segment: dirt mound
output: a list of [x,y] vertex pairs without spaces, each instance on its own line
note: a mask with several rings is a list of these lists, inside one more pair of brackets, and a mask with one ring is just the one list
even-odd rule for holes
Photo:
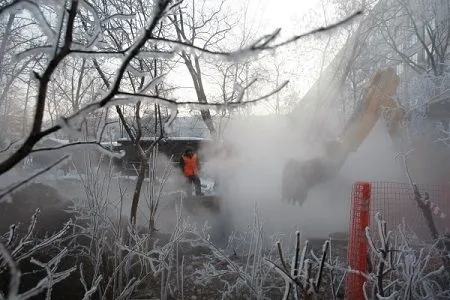
[[40,183],[33,183],[12,194],[12,201],[9,203],[0,203],[0,233],[4,233],[8,231],[11,224],[20,224],[19,230],[26,230],[30,222],[32,216],[38,208],[40,211],[35,231],[37,235],[48,233],[52,233],[62,228],[63,224],[70,218],[70,214],[64,210],[69,206],[70,202],[54,188]]

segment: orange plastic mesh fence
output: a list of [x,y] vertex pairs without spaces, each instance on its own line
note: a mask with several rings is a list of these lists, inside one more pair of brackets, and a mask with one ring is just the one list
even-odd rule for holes
[[[353,185],[349,233],[348,258],[348,263],[350,268],[354,270],[365,270],[367,266],[366,256],[368,245],[365,237],[364,230],[369,225],[371,190],[371,184],[367,182],[358,182]],[[362,287],[365,280],[360,274],[348,273],[346,280],[346,299],[364,299]]]
[[[417,235],[422,240],[431,240],[431,235],[421,210],[417,205],[414,199],[414,193],[410,185],[406,183],[384,182],[372,182],[372,193],[370,213],[372,217],[379,211],[387,223],[387,230],[393,230],[404,221],[408,228]],[[429,200],[437,205],[441,211],[445,214],[445,219],[434,214],[433,218],[437,228],[440,233],[444,233],[450,226],[449,212],[450,206],[450,185],[427,184],[423,185],[418,184],[417,187],[422,196],[427,192],[429,195]],[[371,222],[370,227],[374,240],[377,236],[376,231],[377,222]]]
[[[386,182],[376,181],[378,182],[356,182],[353,187],[349,229],[348,262],[350,268],[364,272],[367,267],[367,259],[368,247],[367,240],[365,236],[365,227],[369,226],[373,238],[376,243],[377,239],[377,226],[374,217],[377,212],[381,213],[383,218],[387,223],[387,229],[392,230],[404,221],[409,229],[416,233],[419,238],[423,240],[429,240],[431,236],[425,220],[420,209],[417,205],[414,199],[414,194],[410,185],[406,183]],[[437,228],[440,233],[446,232],[450,227],[450,185],[425,184],[427,185],[417,185],[419,192],[423,195],[428,192],[430,201],[437,205],[440,216],[434,216],[434,220]],[[364,299],[362,287],[365,280],[361,275],[355,274],[348,274],[346,280],[346,299],[353,300]]]

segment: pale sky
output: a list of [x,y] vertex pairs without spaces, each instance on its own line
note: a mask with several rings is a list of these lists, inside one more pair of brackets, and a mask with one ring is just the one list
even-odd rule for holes
[[[236,29],[242,31],[244,20],[249,31],[255,34],[251,36],[254,40],[259,36],[273,32],[276,28],[282,28],[281,38],[286,38],[296,34],[301,34],[319,26],[324,26],[322,2],[327,0],[283,0],[279,1],[269,0],[227,0],[227,9],[238,12],[242,16],[240,28]],[[280,55],[276,58],[285,64],[284,68],[281,72],[281,80],[289,79],[301,95],[305,94],[316,78],[314,71],[319,69],[318,65],[322,64],[322,57],[321,46],[316,46],[314,40],[308,40],[289,47],[289,55]],[[184,66],[181,66],[181,71],[171,75],[180,85],[192,87],[192,82]],[[195,93],[192,88],[188,89],[183,88],[175,94],[178,99],[187,100],[195,100]],[[258,107],[258,111],[270,110],[274,105],[273,101]],[[222,0],[210,0],[209,4],[219,4]],[[329,7],[326,15],[332,15],[333,13]],[[246,8],[248,14],[243,14]],[[290,72],[297,72],[297,74],[290,74]],[[311,46],[305,46],[307,42]]]
[[[320,0],[283,0],[279,1],[269,0],[247,0],[250,8],[256,8],[261,12],[253,14],[253,18],[260,18],[264,20],[263,25],[268,30],[279,27],[283,28],[283,31],[286,31],[290,33],[295,33],[295,28],[307,14],[308,10],[316,8],[320,6]],[[240,0],[233,0],[236,1]]]

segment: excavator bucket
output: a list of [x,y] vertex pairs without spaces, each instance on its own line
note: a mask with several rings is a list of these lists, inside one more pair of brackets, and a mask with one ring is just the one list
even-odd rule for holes
[[282,199],[287,202],[291,204],[299,203],[301,206],[306,199],[308,190],[304,182],[303,167],[301,163],[291,158],[285,165],[283,169],[282,180]]
[[283,199],[289,203],[302,205],[306,201],[309,188],[316,184],[327,181],[332,175],[332,167],[325,162],[327,161],[317,158],[312,159],[301,162],[291,158],[285,165],[282,176],[282,187]]

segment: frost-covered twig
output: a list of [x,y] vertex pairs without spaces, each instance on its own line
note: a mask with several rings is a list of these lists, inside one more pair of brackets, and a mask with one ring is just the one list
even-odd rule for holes
[[46,289],[47,289],[47,295],[46,299],[50,299],[53,286],[67,278],[72,272],[76,270],[76,267],[72,267],[60,272],[56,272],[61,260],[67,253],[67,249],[64,249],[46,263],[43,263],[33,258],[31,260],[32,263],[46,270],[47,275],[42,279],[33,287],[19,295],[19,288],[22,274],[17,265],[18,260],[14,258],[11,254],[5,247],[0,240],[0,255],[6,262],[9,268],[10,274],[10,282],[8,291],[7,300],[24,300],[29,299],[37,295]]
[[1,241],[0,242],[0,254],[3,260],[5,260],[9,268],[10,276],[9,290],[7,299],[16,297],[18,293],[20,282],[21,273],[17,266],[17,264],[9,252],[5,247]]
[[[289,82],[288,80],[282,83],[278,86],[266,94],[255,98],[250,100],[245,101],[222,103],[202,103],[191,101],[178,101],[174,99],[164,98],[166,97],[135,93],[131,93],[123,91],[118,91],[117,94],[119,96],[110,101],[110,105],[114,105],[124,103],[128,104],[133,103],[140,101],[148,101],[170,107],[175,106],[181,108],[187,107],[193,109],[203,109],[208,108],[213,109],[236,108],[244,107],[249,105],[253,105],[259,102],[269,98],[279,92],[286,87]],[[92,109],[91,107],[87,107],[88,111]],[[124,96],[126,97],[120,97],[120,95]]]
[[[308,299],[317,297],[320,292],[320,287],[323,279],[324,267],[331,267],[326,261],[330,243],[328,240],[324,242],[321,259],[316,257],[313,251],[310,251],[314,260],[308,259],[306,257],[308,243],[305,244],[301,250],[300,246],[300,235],[298,231],[296,234],[296,245],[291,267],[288,269],[284,261],[281,249],[281,244],[277,242],[278,253],[280,254],[281,266],[266,258],[266,262],[278,272],[283,278],[285,282],[285,289],[283,299],[288,299],[292,290],[296,299],[300,296],[303,298]],[[317,270],[314,278],[313,272],[313,268]],[[291,289],[296,286],[298,289]]]
[[17,140],[9,142],[8,143],[3,149],[0,149],[0,153],[7,152],[12,146],[21,141],[20,139]]
[[[64,42],[58,54],[51,58],[47,66],[42,74],[34,73],[39,83],[39,87],[36,102],[34,118],[31,131],[28,137],[20,147],[10,156],[0,163],[0,175],[10,170],[11,169],[29,154],[35,144],[43,137],[58,130],[55,128],[42,131],[42,124],[46,102],[48,86],[52,75],[60,63],[70,52],[70,47],[72,42],[73,32],[73,27],[78,7],[79,1],[72,0],[68,13],[68,17],[66,30],[64,38]],[[17,1],[19,4],[26,1]]]
[[326,260],[330,245],[330,241],[328,240],[324,243],[322,251],[322,258],[319,267],[319,269],[316,275],[315,284],[314,289],[316,290],[316,294],[319,290],[321,285],[323,274],[323,268],[324,270]]
[[47,151],[53,151],[63,149],[69,147],[86,146],[90,146],[90,145],[94,146],[102,151],[102,153],[106,153],[114,157],[120,158],[124,155],[122,154],[124,153],[120,154],[113,152],[98,141],[81,141],[79,142],[73,142],[59,146],[55,147],[42,147],[33,149],[31,152],[32,153]]
[[207,54],[226,57],[232,59],[251,53],[256,53],[269,50],[273,50],[291,44],[315,34],[331,31],[350,22],[356,17],[362,14],[362,11],[358,11],[341,20],[336,23],[314,29],[302,34],[296,35],[278,43],[273,43],[280,35],[282,29],[278,29],[271,33],[259,38],[252,44],[245,48],[232,52],[215,51],[196,46],[191,43],[183,41],[166,39],[167,38],[152,38],[152,40],[168,44],[169,45],[177,45],[182,47],[187,50],[196,51]]
[[[429,195],[427,192],[423,198],[416,185],[413,185],[414,191],[414,198],[417,204],[421,210],[422,214],[424,217],[431,235],[432,239],[439,241],[439,233],[434,221],[433,214],[431,207],[431,202],[429,199]],[[447,256],[450,252],[450,242],[444,240],[441,244],[442,258],[447,271],[450,276],[450,258]]]
[[435,288],[444,289],[448,288],[438,283],[437,278],[442,275],[443,267],[431,265],[432,255],[437,253],[436,248],[439,242],[438,241],[431,245],[420,245],[418,249],[412,248],[412,244],[405,232],[404,226],[398,226],[397,231],[387,232],[386,227],[386,223],[382,218],[380,213],[376,213],[376,218],[379,237],[377,246],[372,239],[368,229],[366,229],[366,236],[368,240],[370,252],[373,254],[374,261],[378,266],[376,270],[367,272],[359,272],[366,280],[363,288],[364,294],[366,299],[421,299],[430,297],[430,291]]
[[99,275],[93,282],[90,288],[88,288],[87,284],[84,277],[83,268],[83,264],[81,263],[79,268],[80,272],[80,281],[82,284],[85,291],[84,295],[82,300],[89,300],[94,293],[96,292],[99,287],[100,282],[102,281],[103,277],[102,275]]
[[284,259],[280,241],[277,241],[276,245],[277,245],[278,254],[283,268],[284,270],[288,270],[287,265]]
[[[417,186],[413,181],[409,172],[408,164],[407,159],[407,154],[402,154],[403,162],[406,174],[409,180],[413,193],[414,200],[420,209],[425,220],[430,233],[433,240],[439,240],[439,233],[434,221],[433,214],[432,205],[437,206],[436,204],[432,204],[428,193],[426,191],[423,196],[419,190]],[[448,255],[450,252],[450,242],[443,242],[442,248],[443,250],[443,261],[447,271],[450,276],[450,259]],[[441,217],[445,217],[445,214],[440,213],[440,208],[434,211],[441,214],[438,215]]]
[[[39,242],[24,253],[19,256],[15,257],[16,261],[20,261],[31,256],[36,252],[51,246],[62,238],[72,226],[72,220],[69,220],[60,231],[59,231]],[[13,255],[17,255],[21,252],[20,251],[21,248],[16,248],[13,253]]]
[[241,270],[237,264],[235,263],[226,255],[219,249],[212,242],[207,239],[203,239],[214,251],[228,263],[228,265],[234,272],[239,278],[241,278],[244,283],[256,294],[258,293],[252,283],[251,279],[249,275],[241,271]]
[[31,13],[32,16],[36,19],[40,26],[40,27],[48,37],[49,39],[53,39],[56,35],[47,19],[45,17],[38,4],[31,0],[16,0],[4,5],[0,6],[0,15],[1,15],[13,10],[26,10]]

